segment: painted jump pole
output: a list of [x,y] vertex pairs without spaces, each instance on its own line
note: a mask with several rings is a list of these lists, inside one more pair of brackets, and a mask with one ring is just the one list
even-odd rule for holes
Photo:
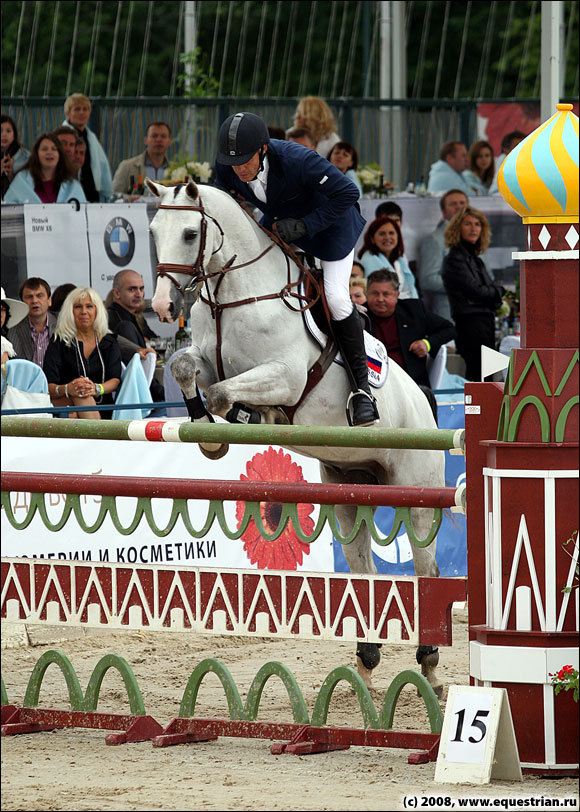
[[388,429],[372,427],[358,428],[354,431],[349,427],[256,425],[236,425],[225,423],[180,423],[154,420],[114,421],[71,419],[33,419],[18,417],[3,417],[1,421],[1,432],[3,436],[13,436],[43,438],[119,440],[166,442],[225,443],[251,445],[270,445],[318,447],[380,448],[454,451],[459,454],[464,452],[464,429]]
[[500,168],[498,183],[502,196],[524,219],[527,250],[513,254],[520,262],[521,348],[512,350],[505,388],[493,383],[466,383],[466,465],[469,512],[467,518],[470,645],[470,677],[476,685],[506,687],[523,771],[553,775],[578,774],[578,709],[570,692],[555,694],[550,675],[569,664],[578,669],[578,516],[579,370],[578,331],[579,304],[578,271],[579,250],[578,119],[572,112],[572,105],[558,104],[556,114],[537,128],[510,153]]
[[48,493],[180,499],[195,499],[229,501],[294,503],[309,502],[326,505],[357,505],[430,508],[458,508],[465,511],[465,487],[400,487],[394,486],[279,482],[210,480],[194,480],[173,478],[153,479],[142,477],[59,474],[43,474],[31,472],[8,472],[2,471],[2,491]]

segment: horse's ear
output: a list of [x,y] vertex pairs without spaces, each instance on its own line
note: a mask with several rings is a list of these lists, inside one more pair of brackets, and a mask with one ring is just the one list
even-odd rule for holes
[[187,185],[185,190],[186,194],[190,198],[195,201],[199,195],[198,189],[195,183],[190,180]]
[[145,178],[145,183],[152,193],[157,197],[162,197],[162,191],[166,191],[166,187],[155,183],[148,178]]

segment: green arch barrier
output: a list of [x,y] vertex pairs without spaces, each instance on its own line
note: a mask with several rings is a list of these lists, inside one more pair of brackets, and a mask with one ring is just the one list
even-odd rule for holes
[[397,675],[391,683],[385,695],[379,718],[379,728],[388,730],[392,729],[395,710],[402,689],[408,684],[415,685],[425,703],[432,733],[440,734],[442,728],[443,720],[443,714],[436,695],[428,680],[421,674],[412,670],[405,670]]
[[121,655],[111,654],[102,657],[93,670],[87,688],[84,699],[84,711],[96,711],[101,687],[104,677],[111,668],[114,668],[121,674],[128,696],[131,714],[138,716],[145,716],[146,712],[140,689],[135,676],[128,662]]
[[42,655],[35,665],[29,679],[23,703],[24,707],[38,708],[40,690],[46,671],[51,664],[55,663],[60,669],[65,678],[69,694],[70,705],[73,711],[80,711],[84,709],[84,698],[76,672],[67,656],[63,652],[56,650],[49,650]]
[[569,414],[572,408],[579,403],[580,399],[578,395],[575,395],[566,402],[559,414],[556,423],[554,440],[558,443],[564,442],[564,438],[566,425]]
[[67,495],[62,515],[55,523],[49,518],[44,493],[32,493],[29,511],[22,521],[16,519],[11,505],[9,492],[2,491],[2,502],[8,522],[17,530],[23,530],[29,526],[37,511],[45,527],[52,532],[60,532],[73,514],[83,532],[91,534],[99,530],[108,515],[118,533],[125,536],[135,533],[144,516],[152,532],[159,537],[167,536],[174,528],[180,516],[189,535],[195,538],[205,538],[216,520],[225,536],[232,540],[239,539],[253,520],[261,537],[269,541],[275,541],[283,534],[289,522],[297,536],[303,542],[309,544],[317,539],[327,523],[334,537],[342,544],[350,544],[365,525],[372,539],[381,546],[391,545],[403,525],[412,544],[422,548],[432,543],[440,528],[443,516],[443,508],[421,508],[426,510],[433,509],[433,520],[425,538],[420,538],[415,531],[409,507],[396,507],[391,531],[384,537],[375,525],[372,506],[358,506],[354,523],[350,533],[342,536],[333,505],[321,505],[316,525],[311,534],[306,534],[301,526],[296,503],[283,503],[278,526],[273,532],[267,531],[263,524],[259,503],[247,501],[241,525],[232,529],[228,526],[223,502],[214,499],[209,504],[207,517],[199,531],[193,527],[186,500],[174,500],[171,516],[165,527],[161,528],[156,524],[150,498],[138,497],[135,513],[128,525],[123,525],[119,518],[115,496],[103,496],[97,518],[91,523],[85,521],[82,511],[80,495],[72,494]]
[[378,729],[379,719],[370,693],[359,674],[352,668],[345,666],[339,666],[329,673],[323,683],[316,699],[311,722],[311,726],[323,726],[326,722],[331,698],[338,683],[343,680],[347,681],[353,689],[357,697],[363,718],[364,728]]
[[523,410],[528,406],[534,406],[540,419],[541,433],[541,441],[544,443],[550,443],[550,420],[545,404],[536,396],[531,395],[522,399],[514,411],[510,419],[507,438],[508,442],[513,442],[516,440],[519,424]]
[[309,724],[309,715],[305,700],[294,676],[288,667],[282,663],[275,661],[267,663],[260,668],[253,680],[247,695],[245,706],[245,719],[254,722],[257,718],[262,693],[266,683],[272,676],[278,676],[282,681],[287,691],[290,700],[294,723]]
[[231,720],[244,720],[244,707],[235,682],[228,668],[215,658],[207,658],[196,666],[189,678],[180,706],[179,718],[193,718],[197,697],[201,683],[208,673],[216,673],[224,689],[228,705]]

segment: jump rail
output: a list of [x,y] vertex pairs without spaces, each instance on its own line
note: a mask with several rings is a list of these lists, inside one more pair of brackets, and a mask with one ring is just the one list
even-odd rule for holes
[[422,429],[359,427],[354,430],[349,427],[258,425],[236,425],[224,423],[180,423],[160,420],[116,421],[87,420],[79,419],[55,420],[39,418],[3,417],[1,423],[1,436],[85,439],[126,440],[167,442],[226,443],[251,445],[270,444],[286,446],[411,449],[422,450],[448,450],[457,454],[465,453],[464,429]]
[[180,479],[176,478],[156,479],[141,477],[62,474],[43,474],[28,472],[8,472],[2,471],[2,491],[28,491],[32,488],[37,492],[48,493],[181,499],[203,499],[229,501],[297,503],[307,501],[327,505],[355,505],[438,508],[465,508],[465,487],[406,487],[371,485],[336,484]]

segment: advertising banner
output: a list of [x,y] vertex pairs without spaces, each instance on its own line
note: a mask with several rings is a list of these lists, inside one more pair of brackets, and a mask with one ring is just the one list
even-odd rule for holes
[[[442,523],[436,541],[436,558],[442,577],[467,576],[467,553],[466,516],[444,510]],[[372,541],[373,558],[379,575],[415,575],[414,569],[411,543],[403,524],[397,537],[387,546],[381,546]],[[438,424],[441,429],[465,428],[464,404],[438,404]],[[461,455],[452,455],[445,451],[445,486],[457,487],[465,483],[465,457]],[[389,507],[379,507],[375,514],[375,522],[384,537],[391,531],[395,510]],[[335,559],[334,569],[338,572],[349,572],[341,545],[334,541]]]
[[28,204],[23,206],[27,265],[27,277],[40,277],[48,282],[52,289],[68,281],[79,286],[88,286],[90,276],[90,260],[86,234],[85,204],[77,211],[74,204]]
[[88,240],[90,253],[91,285],[101,296],[104,300],[111,289],[113,279],[117,272],[126,269],[134,270],[143,275],[145,287],[145,299],[151,299],[154,293],[151,272],[149,225],[146,206],[142,204],[129,205],[107,204],[91,204],[86,206]]
[[[327,527],[318,539],[309,545],[300,541],[290,526],[274,541],[262,541],[252,520],[240,539],[229,539],[216,521],[200,538],[191,536],[180,517],[170,532],[160,536],[155,534],[143,516],[134,533],[126,534],[116,528],[109,514],[96,532],[85,532],[73,515],[57,533],[47,529],[37,513],[25,529],[17,530],[9,523],[3,509],[1,521],[3,556],[119,562],[131,564],[166,564],[244,569],[279,569],[333,572],[332,534]],[[275,447],[231,446],[227,455],[220,460],[210,461],[202,455],[196,444],[2,437],[2,467],[4,471],[144,477],[237,480],[243,479],[294,482],[303,481],[320,482],[318,461]],[[203,531],[208,515],[209,501],[188,499],[187,505],[191,524],[195,531]],[[80,496],[82,518],[87,525],[95,524],[103,500],[98,496]],[[241,525],[244,513],[244,502],[226,502],[224,512],[228,531],[234,534]],[[167,528],[174,500],[154,499],[152,503],[154,520],[158,528]],[[320,507],[307,503],[299,505],[298,513],[303,531],[311,534],[317,522]],[[126,497],[116,499],[121,527],[128,529],[135,515],[137,499]],[[22,522],[29,512],[30,493],[11,493],[10,501],[16,521]],[[63,513],[65,497],[58,494],[46,494],[45,499],[49,521],[56,524]],[[280,508],[276,503],[262,504],[261,517],[270,534],[277,528]]]

